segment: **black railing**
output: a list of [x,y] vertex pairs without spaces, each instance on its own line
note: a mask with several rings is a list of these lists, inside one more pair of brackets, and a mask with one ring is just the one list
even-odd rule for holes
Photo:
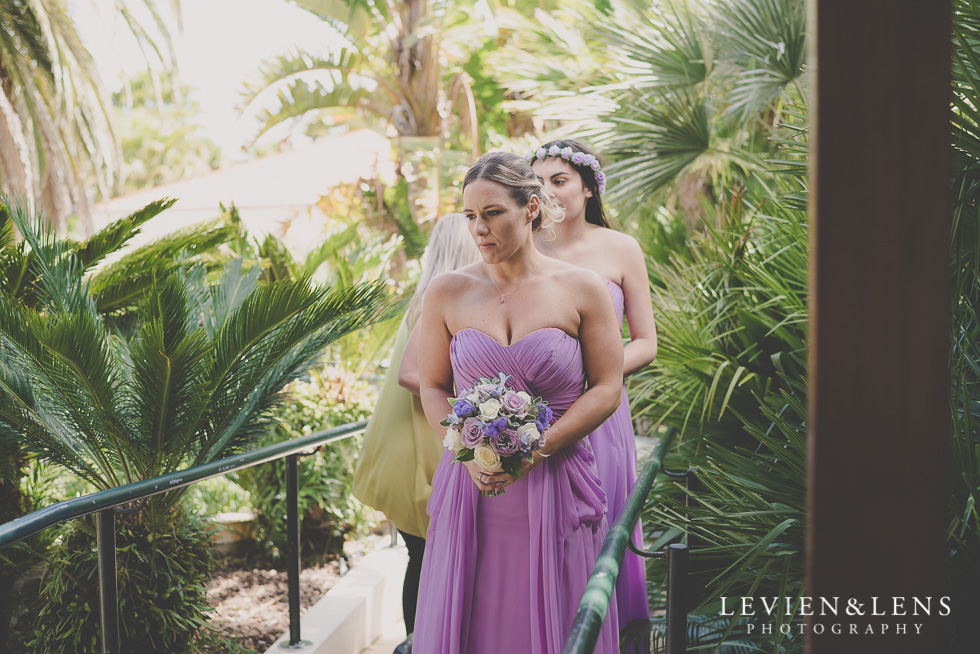
[[96,513],[100,591],[102,654],[118,654],[120,647],[114,517],[118,506],[142,501],[151,496],[184,487],[207,479],[278,459],[287,457],[287,529],[288,533],[287,564],[290,640],[280,646],[285,649],[301,649],[311,644],[301,640],[299,590],[300,552],[298,504],[298,459],[303,453],[350,437],[365,430],[366,420],[319,431],[313,434],[161,476],[61,502],[16,519],[0,526],[0,548],[13,544],[52,526],[94,513]]
[[595,648],[603,622],[607,614],[626,548],[642,556],[667,559],[668,569],[666,623],[666,654],[681,654],[686,651],[687,639],[687,562],[688,546],[681,544],[671,544],[662,552],[643,552],[635,550],[631,536],[658,473],[662,471],[663,458],[676,432],[671,426],[663,436],[654,451],[648,458],[618,519],[610,527],[580,601],[574,624],[563,649],[563,654],[591,654]]

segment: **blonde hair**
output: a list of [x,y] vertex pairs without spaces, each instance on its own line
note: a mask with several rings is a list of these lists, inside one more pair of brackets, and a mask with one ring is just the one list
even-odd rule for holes
[[428,244],[422,257],[422,271],[407,313],[409,325],[414,325],[421,311],[424,292],[430,281],[436,276],[476,262],[482,257],[469,232],[465,215],[461,213],[450,213],[438,220],[430,234]]
[[561,222],[564,218],[564,210],[544,192],[542,184],[527,161],[523,157],[507,152],[492,152],[484,155],[469,170],[464,178],[463,191],[469,183],[482,179],[494,182],[506,188],[512,199],[520,206],[526,206],[533,196],[537,196],[540,203],[539,213],[532,223],[532,231],[537,232],[541,230],[551,231],[554,224]]

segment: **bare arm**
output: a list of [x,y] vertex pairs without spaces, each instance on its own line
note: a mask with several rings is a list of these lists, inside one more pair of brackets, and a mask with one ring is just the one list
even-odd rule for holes
[[629,243],[622,253],[624,262],[623,287],[626,321],[629,327],[630,341],[626,346],[624,352],[624,377],[638,372],[654,360],[657,354],[657,334],[649,285],[649,280],[643,253],[635,239],[629,238]]
[[419,352],[425,352],[426,356],[417,358],[419,381],[419,393],[427,420],[440,438],[445,438],[446,428],[439,424],[448,414],[450,407],[448,399],[453,396],[453,375],[450,354],[451,335],[446,324],[446,308],[451,295],[451,285],[443,276],[434,278],[427,289],[421,317],[414,330],[419,332]]
[[417,320],[415,325],[412,330],[403,352],[402,358],[398,370],[398,381],[399,385],[408,390],[417,396],[420,396],[420,380],[418,356],[421,330],[420,328],[421,320]]

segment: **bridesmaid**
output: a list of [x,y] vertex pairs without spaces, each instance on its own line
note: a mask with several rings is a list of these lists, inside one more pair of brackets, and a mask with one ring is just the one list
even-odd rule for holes
[[[605,176],[595,153],[576,140],[558,140],[547,143],[526,155],[544,189],[565,211],[565,218],[556,228],[553,235],[539,235],[536,240],[539,250],[544,254],[596,272],[604,279],[617,309],[621,334],[624,314],[631,338],[624,348],[624,376],[639,371],[655,358],[657,351],[657,337],[644,257],[638,243],[633,237],[611,229],[604,212],[601,196],[605,189]],[[609,506],[608,520],[611,525],[621,514],[636,477],[636,455],[632,423],[624,385],[622,392],[622,401],[616,413],[590,436],[599,473]],[[617,582],[617,594],[620,627],[624,628],[633,620],[649,618],[644,561],[636,555],[627,551]],[[633,542],[642,548],[642,527],[638,524],[633,534]]]
[[[472,462],[452,464],[452,455],[445,453],[435,474],[415,636],[417,654],[553,654],[560,652],[574,621],[577,606],[607,530],[605,497],[601,489],[588,434],[613,414],[621,399],[623,353],[610,294],[597,274],[539,254],[532,236],[560,215],[525,160],[510,153],[490,153],[468,171],[463,184],[464,213],[484,261],[437,277],[429,285],[423,307],[419,364],[421,395],[426,417],[439,436],[447,432],[440,424],[450,409],[447,400],[482,376],[511,375],[507,385],[545,399],[558,419],[544,432],[544,444],[523,467],[519,480],[502,471],[488,475]],[[618,649],[617,615],[614,603],[601,631],[595,653],[614,654]],[[507,490],[498,497],[481,496],[480,490]]]

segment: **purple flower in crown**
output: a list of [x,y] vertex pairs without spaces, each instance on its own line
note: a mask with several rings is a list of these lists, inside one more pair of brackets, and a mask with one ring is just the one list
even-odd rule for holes
[[573,152],[572,148],[567,146],[561,149],[560,154],[561,157],[567,160],[572,156]]
[[501,417],[486,425],[484,434],[492,439],[496,437],[500,431],[506,429],[508,425],[507,419],[502,417]]
[[536,157],[539,159],[545,159],[547,156],[547,151],[542,147],[540,147],[536,152]]
[[597,181],[601,183],[605,181],[605,175],[602,171],[598,171],[595,175]]
[[533,149],[529,149],[529,151],[524,155],[524,159],[529,162],[532,161],[535,157],[535,153]]
[[473,404],[466,400],[458,400],[453,407],[453,413],[461,418],[465,418],[477,412]]
[[548,152],[548,156],[554,157],[560,155],[560,150],[557,145],[553,145],[549,148]]
[[483,421],[476,418],[469,418],[463,423],[463,427],[460,434],[461,440],[464,446],[471,449],[482,443],[485,433],[486,425]]
[[599,160],[593,160],[590,165],[593,170],[597,172],[599,171],[601,166],[600,165],[598,161]]
[[503,457],[510,456],[519,452],[521,448],[521,440],[517,433],[508,428],[500,431],[495,438],[491,438],[491,446],[497,454]]
[[576,164],[582,164],[587,156],[581,152],[574,152],[571,157],[571,161]]

